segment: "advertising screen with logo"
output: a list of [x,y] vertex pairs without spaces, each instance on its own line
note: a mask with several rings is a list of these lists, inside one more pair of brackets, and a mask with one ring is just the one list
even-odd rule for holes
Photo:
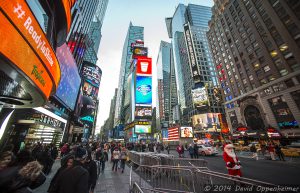
[[152,118],[152,107],[142,106],[136,106],[135,109],[135,118],[138,119],[147,119]]
[[147,56],[148,54],[148,48],[146,47],[140,47],[134,46],[136,47],[133,47],[132,53],[133,51],[133,56]]
[[57,91],[55,95],[66,105],[72,110],[74,110],[75,104],[81,81],[81,79],[78,72],[77,66],[72,54],[66,44],[63,44],[61,47],[57,48],[57,57],[60,64],[61,70],[61,80],[58,87]]
[[82,72],[82,76],[86,81],[87,82],[91,84],[91,85],[95,87],[99,87],[100,85],[101,78],[102,74],[101,68],[92,63],[84,61],[83,64]]
[[140,134],[151,133],[151,125],[135,125],[135,133]]
[[192,127],[180,127],[180,134],[181,138],[192,138],[193,136],[193,131]]
[[135,103],[138,104],[146,104],[151,105],[152,103],[152,77],[144,76],[137,76],[136,78]]
[[219,113],[204,113],[206,114],[201,114],[195,115],[192,117],[193,125],[195,130],[201,130],[216,131],[220,129],[221,128],[220,123],[219,117]]
[[137,60],[136,73],[140,75],[151,75],[152,73],[152,58],[142,57],[137,57]]
[[192,90],[192,98],[194,106],[197,110],[202,110],[207,109],[208,105],[209,104],[207,91],[205,87],[196,87],[196,88]]

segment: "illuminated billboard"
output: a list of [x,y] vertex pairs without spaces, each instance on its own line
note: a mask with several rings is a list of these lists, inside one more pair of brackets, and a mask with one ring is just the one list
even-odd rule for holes
[[143,57],[136,57],[137,61],[136,72],[136,74],[141,75],[151,75],[152,73],[152,60],[151,58]]
[[135,132],[136,134],[140,134],[151,133],[151,125],[135,125]]
[[216,131],[220,129],[221,127],[220,128],[219,114],[221,113],[207,113],[203,114],[200,114],[192,116],[193,126],[195,130],[201,130]]
[[147,56],[148,54],[148,48],[146,47],[138,47],[134,46],[136,47],[133,47],[132,53],[133,51],[133,57],[138,56]]
[[135,109],[135,118],[138,119],[151,119],[152,117],[152,107],[146,106],[136,106]]
[[60,68],[55,53],[52,48],[38,22],[25,1],[9,0],[11,1],[0,1],[0,8],[2,12],[0,14],[0,36],[1,40],[0,49],[1,54],[8,58],[12,62],[24,73],[28,76],[43,93],[48,98],[53,91],[55,92],[60,80]]
[[135,98],[135,103],[138,104],[146,104],[151,105],[152,103],[152,77],[146,76],[136,76],[136,81]]
[[81,81],[81,79],[79,75],[76,63],[71,52],[66,44],[64,44],[58,48],[57,49],[57,57],[60,63],[61,67],[62,74],[60,83],[57,90],[56,94],[55,94],[61,101],[63,103],[67,106],[72,110],[74,110],[75,105]]
[[193,131],[192,127],[180,127],[180,137],[183,138],[192,138],[193,136]]
[[197,110],[204,110],[208,108],[208,104],[209,104],[207,91],[205,87],[197,87],[194,89],[192,89],[192,98],[194,106]]
[[87,96],[91,98],[95,101],[97,100],[98,93],[99,89],[98,87],[95,87],[88,82],[84,81],[83,82],[83,95],[86,96]]
[[85,61],[83,63],[82,72],[82,76],[84,80],[89,83],[93,86],[95,87],[99,87],[100,85],[101,78],[102,74],[101,68],[92,63]]

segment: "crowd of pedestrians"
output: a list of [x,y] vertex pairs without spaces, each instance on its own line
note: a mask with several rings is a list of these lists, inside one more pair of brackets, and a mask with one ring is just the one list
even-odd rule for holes
[[39,143],[27,147],[14,153],[14,147],[9,144],[1,154],[0,159],[0,193],[29,193],[33,190],[41,185],[45,182],[47,176],[51,171],[53,164],[58,157],[60,158],[60,167],[56,172],[51,181],[47,191],[49,193],[66,193],[70,192],[75,193],[93,193],[95,189],[96,183],[100,173],[104,171],[105,167],[105,163],[109,160],[109,151],[112,153],[111,160],[113,163],[113,171],[119,171],[123,173],[125,169],[125,163],[127,159],[127,150],[125,146],[120,143],[86,143],[70,144],[66,143],[61,145],[59,150],[55,145],[51,144],[46,145]]

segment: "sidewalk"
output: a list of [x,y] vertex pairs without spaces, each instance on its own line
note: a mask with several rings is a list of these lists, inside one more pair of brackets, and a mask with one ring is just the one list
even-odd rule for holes
[[[125,164],[125,168],[124,173],[121,173],[121,170],[116,171],[118,172],[113,172],[112,169],[112,162],[108,161],[109,162],[106,162],[104,173],[100,173],[94,193],[129,193],[130,173],[130,166],[129,168],[127,164]],[[132,172],[132,181],[138,182],[140,181],[140,177],[133,171]]]

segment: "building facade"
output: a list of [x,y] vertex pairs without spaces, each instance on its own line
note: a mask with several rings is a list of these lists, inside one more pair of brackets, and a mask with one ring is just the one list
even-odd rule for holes
[[[223,109],[221,105],[217,103],[213,91],[218,85],[214,67],[210,52],[206,33],[208,30],[208,22],[211,17],[211,8],[199,5],[189,4],[186,6],[179,4],[172,18],[167,18],[166,20],[169,36],[172,40],[175,65],[175,69],[178,93],[179,97],[179,104],[181,115],[180,120],[182,124],[188,125],[192,125],[192,117],[199,114],[210,113],[222,113]],[[193,93],[202,88],[203,97],[206,100],[201,102],[201,105],[196,104]]]
[[283,135],[290,138],[299,137],[300,106],[299,99],[300,87],[299,83],[300,75],[300,29],[299,12],[300,2],[296,1],[269,0],[241,1],[230,1],[215,1],[215,5],[212,9],[213,15],[209,24],[210,28],[209,32],[207,33],[214,61],[217,71],[219,81],[221,85],[227,119],[233,131],[240,125],[244,125],[253,130],[257,131],[264,130],[270,126],[280,130]]
[[[120,73],[119,76],[118,91],[116,101],[116,105],[114,121],[114,126],[125,123],[125,117],[126,113],[128,115],[130,111],[129,105],[130,103],[130,98],[129,96],[127,101],[125,101],[125,93],[128,93],[126,89],[129,89],[127,84],[129,75],[131,72],[130,67],[132,58],[131,45],[137,41],[135,40],[139,40],[143,41],[144,39],[144,27],[137,26],[133,26],[131,22],[130,22],[126,38],[124,43],[121,61]],[[129,117],[126,118],[129,119]]]

